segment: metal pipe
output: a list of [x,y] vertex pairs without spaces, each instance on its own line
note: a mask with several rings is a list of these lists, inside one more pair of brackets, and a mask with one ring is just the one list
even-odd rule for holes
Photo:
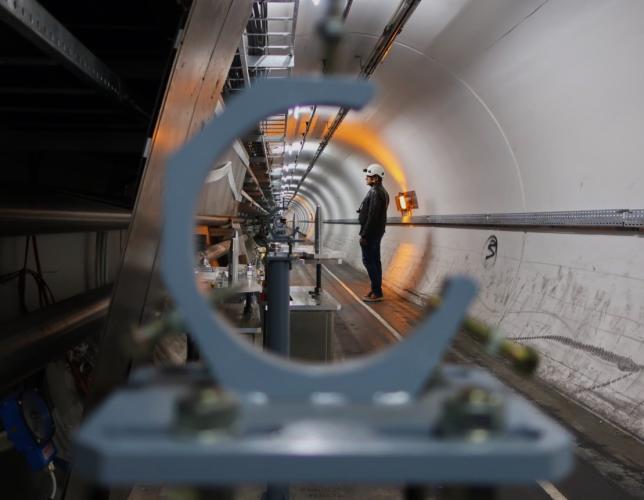
[[[30,234],[86,232],[127,229],[132,215],[130,211],[112,208],[106,209],[98,209],[94,207],[89,207],[85,209],[49,208],[0,207],[0,233],[4,236],[14,236]],[[195,219],[197,224],[219,226],[234,222],[238,223],[243,222],[244,218],[232,215],[197,215]]]
[[[231,244],[232,240],[229,239],[215,244],[207,248],[204,252],[206,258],[210,260],[217,259],[229,253],[231,249]],[[232,230],[237,236],[238,242],[238,246],[244,244],[247,238],[247,235],[239,235],[237,230]],[[238,255],[240,250],[238,247],[237,251]]]
[[109,285],[70,298],[3,325],[0,341],[0,391],[4,391],[40,369],[50,361],[92,334],[99,331],[107,314],[112,289]]
[[[426,215],[407,217],[387,217],[387,225],[394,225],[406,227],[424,226],[437,227],[472,228],[480,229],[484,228],[504,230],[531,231],[559,231],[622,232],[627,231],[640,232],[644,231],[644,209],[603,209],[597,210],[509,213],[456,214],[436,215]],[[359,224],[358,219],[336,219],[323,221],[327,224],[348,224],[355,225]]]
[[207,248],[204,253],[208,260],[212,260],[217,259],[229,253],[231,245],[231,240],[227,240],[213,245]]
[[241,223],[245,222],[245,218],[233,215],[195,215],[195,223],[202,225],[216,226],[220,226],[233,223]]
[[99,210],[95,209],[79,210],[51,208],[22,208],[0,207],[0,235],[19,235],[49,233],[83,232],[127,229],[132,215],[129,211],[112,209],[108,210]]
[[[371,53],[367,62],[362,68],[359,77],[366,80],[371,76],[379,64],[385,57],[397,37],[401,32],[405,24],[420,2],[420,0],[403,0],[390,20],[385,27],[374,49]],[[305,172],[302,176],[288,204],[292,202],[304,181],[312,169],[334,134],[337,129],[349,111],[347,108],[341,108],[318,147]]]

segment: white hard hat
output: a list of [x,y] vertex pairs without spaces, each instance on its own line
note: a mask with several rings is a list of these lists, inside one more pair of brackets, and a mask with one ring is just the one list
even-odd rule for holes
[[384,168],[380,165],[375,163],[370,165],[365,169],[363,171],[367,173],[368,176],[373,176],[378,175],[381,179],[384,178],[385,172]]

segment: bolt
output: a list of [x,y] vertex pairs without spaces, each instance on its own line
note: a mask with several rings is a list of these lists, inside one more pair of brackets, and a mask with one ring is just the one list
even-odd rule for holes
[[459,391],[445,402],[438,426],[438,433],[447,437],[460,437],[472,442],[481,442],[486,440],[492,435],[500,431],[503,427],[504,422],[503,411],[503,400],[500,394],[491,392],[479,387],[465,387]]
[[210,388],[196,388],[184,397],[178,400],[176,404],[176,417],[175,426],[178,431],[189,434],[202,433],[209,435],[224,433],[231,431],[239,413],[239,403],[233,396],[219,389]]

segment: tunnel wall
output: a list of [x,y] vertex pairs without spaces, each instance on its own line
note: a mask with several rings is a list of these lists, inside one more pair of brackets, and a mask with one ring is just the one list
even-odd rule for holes
[[[514,3],[501,1],[486,2],[489,11],[482,11],[482,2],[453,2],[444,13],[444,24],[436,25],[437,2],[423,2],[373,78],[381,90],[375,103],[363,112],[349,115],[348,121],[363,121],[395,155],[405,174],[387,178],[385,184],[391,195],[405,188],[417,191],[420,206],[414,215],[620,208],[641,208],[644,113],[644,67],[639,63],[644,45],[644,3],[635,1],[557,0]],[[388,227],[382,247],[386,283],[416,299],[438,291],[445,276],[464,273],[474,277],[482,289],[470,313],[499,327],[506,336],[536,348],[543,358],[538,374],[563,393],[638,436],[644,437],[644,240],[638,235],[498,231],[467,229]],[[323,207],[325,218],[356,218],[355,210],[367,190],[361,169],[378,156],[346,147],[335,140],[303,186],[302,196]],[[347,45],[358,53],[372,48],[383,23],[364,21],[370,15],[386,21],[386,12],[369,12],[358,2],[348,21]],[[351,265],[361,268],[356,226],[325,225],[325,242],[331,249],[342,251]],[[486,261],[487,239],[494,234],[498,239],[498,255],[493,265]],[[389,216],[400,215],[390,206]]]

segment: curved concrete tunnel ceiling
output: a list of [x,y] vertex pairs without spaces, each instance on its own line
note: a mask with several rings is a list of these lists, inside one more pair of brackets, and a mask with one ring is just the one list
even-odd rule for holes
[[[379,158],[389,174],[385,184],[391,195],[405,188],[417,191],[419,207],[414,214],[462,214],[642,208],[641,132],[644,128],[644,73],[635,61],[641,60],[643,2],[588,0],[475,1],[423,0],[371,79],[378,85],[377,99],[362,112],[351,112],[299,191],[300,205],[311,208],[320,203],[326,219],[353,218],[365,190],[362,168]],[[622,233],[602,234],[544,231],[526,232],[483,229],[389,227],[382,244],[385,279],[393,288],[417,298],[438,292],[445,276],[462,273],[475,277],[482,289],[471,313],[499,327],[506,336],[537,348],[542,355],[541,376],[566,394],[636,434],[644,437],[644,243],[641,237]],[[346,22],[346,35],[338,51],[340,71],[356,74],[399,2],[354,0]],[[320,43],[313,28],[322,9],[305,0],[300,5],[296,43],[296,74],[320,73]],[[361,266],[355,225],[325,225],[326,246],[344,253],[355,266]],[[486,262],[486,240],[494,234],[498,240],[498,257],[492,267]],[[313,149],[308,146],[297,164],[308,165]],[[388,215],[398,216],[392,203]]]

